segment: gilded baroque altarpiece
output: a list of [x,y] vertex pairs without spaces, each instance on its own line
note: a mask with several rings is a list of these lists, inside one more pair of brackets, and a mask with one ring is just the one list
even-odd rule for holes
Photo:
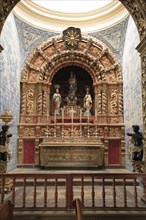
[[[45,141],[46,145],[60,146],[61,145],[56,143],[63,143],[67,147],[71,146],[70,152],[74,145],[76,148],[84,144],[85,148],[81,155],[78,155],[79,161],[88,157],[88,159],[92,161],[92,157],[95,157],[95,152],[93,149],[93,154],[87,150],[88,147],[97,145],[102,148],[103,161],[102,165],[119,165],[124,166],[125,151],[124,136],[123,111],[123,86],[121,65],[119,63],[114,53],[104,44],[95,38],[84,35],[81,36],[74,42],[78,44],[74,47],[73,42],[69,49],[62,35],[57,36],[57,37],[49,39],[38,47],[30,54],[22,71],[21,88],[21,106],[19,130],[19,143],[18,164],[26,164],[33,163],[36,165],[40,165],[40,155],[42,143]],[[88,117],[80,114],[82,107],[81,105],[73,106],[74,109],[73,122],[70,115],[65,114],[62,118],[62,115],[54,116],[52,108],[52,96],[51,92],[53,87],[52,80],[60,69],[67,67],[73,68],[71,67],[74,66],[79,67],[87,71],[92,80],[93,98],[94,102],[92,106],[92,114]],[[60,147],[58,148],[55,155],[54,160],[60,160],[60,157],[67,157],[71,161],[74,156],[72,156],[64,151],[64,155]],[[61,108],[67,111],[71,106],[66,105]],[[89,154],[91,154],[91,158],[89,159]]]

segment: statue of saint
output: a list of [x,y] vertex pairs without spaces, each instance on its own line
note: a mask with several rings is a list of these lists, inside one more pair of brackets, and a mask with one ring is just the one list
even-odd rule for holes
[[83,106],[85,111],[84,114],[86,116],[91,115],[90,111],[92,107],[92,98],[89,92],[90,89],[87,85],[86,89],[86,93],[84,99],[84,105]]
[[132,160],[135,161],[142,161],[143,157],[143,135],[140,131],[139,133],[139,127],[138,125],[134,125],[132,126],[134,133],[127,133],[128,136],[131,136],[131,141],[133,144],[134,145],[131,150],[132,156]]
[[73,72],[71,72],[69,80],[69,96],[71,96],[75,97],[75,94],[77,90],[77,85],[75,73],[74,75]]
[[54,110],[54,114],[59,115],[60,115],[60,107],[62,99],[62,98],[59,92],[59,88],[60,86],[59,85],[55,85],[55,89],[56,89],[55,93],[54,93],[52,98],[53,102]]
[[2,127],[2,131],[0,133],[0,161],[7,161],[7,156],[8,150],[6,144],[8,144],[9,140],[9,137],[13,136],[11,135],[13,134],[8,134],[8,130],[9,126],[7,125],[3,125]]
[[76,105],[77,99],[76,94],[75,96],[77,89],[77,83],[75,74],[72,72],[71,72],[69,80],[69,92],[67,97],[66,98],[67,104],[70,105]]

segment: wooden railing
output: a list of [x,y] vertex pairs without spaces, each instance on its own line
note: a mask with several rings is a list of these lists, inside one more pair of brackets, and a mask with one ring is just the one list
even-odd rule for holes
[[[72,202],[77,198],[84,204],[83,210],[145,210],[146,206],[141,198],[146,198],[146,174],[138,174],[134,173],[128,174],[111,174],[99,173],[97,174],[0,174],[0,189],[1,187],[0,203],[2,204],[8,200],[12,202],[14,206],[14,210],[66,210],[73,209],[73,205]],[[7,181],[11,186],[11,190],[8,194],[6,185]]]

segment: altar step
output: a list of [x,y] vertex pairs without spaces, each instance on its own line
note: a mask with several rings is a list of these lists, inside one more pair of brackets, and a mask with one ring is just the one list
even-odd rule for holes
[[[120,211],[116,210],[118,211],[84,211],[83,214],[83,220],[123,220],[123,218],[126,220],[145,220],[146,212],[144,211]],[[29,211],[14,212],[14,216],[13,220],[35,220],[39,219],[40,220],[75,220],[76,218],[74,209],[73,211],[53,211],[55,212],[49,211],[51,212],[45,211],[35,211],[27,212]]]

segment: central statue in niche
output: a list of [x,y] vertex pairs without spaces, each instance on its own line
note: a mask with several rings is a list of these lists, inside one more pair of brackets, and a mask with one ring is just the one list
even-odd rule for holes
[[[68,82],[68,86],[69,88],[67,97],[65,98],[65,102],[67,103],[66,107],[69,106],[73,106],[75,107],[74,110],[76,109],[80,109],[78,115],[89,116],[91,116],[91,111],[90,113],[92,106],[92,98],[89,91],[90,89],[90,87],[89,86],[85,86],[86,93],[83,99],[83,105],[81,106],[77,106],[77,101],[78,99],[76,95],[77,89],[77,81],[75,73],[71,71]],[[54,114],[56,115],[60,115],[61,111],[60,104],[61,106],[62,98],[59,92],[60,85],[58,84],[57,84],[54,86],[56,90],[52,98],[53,102],[54,110]],[[81,113],[80,111],[81,109]],[[77,111],[78,113],[78,110]]]
[[76,93],[77,89],[77,84],[76,75],[72,72],[70,73],[69,84],[69,89],[68,96],[66,98],[67,105],[76,105],[77,101]]

